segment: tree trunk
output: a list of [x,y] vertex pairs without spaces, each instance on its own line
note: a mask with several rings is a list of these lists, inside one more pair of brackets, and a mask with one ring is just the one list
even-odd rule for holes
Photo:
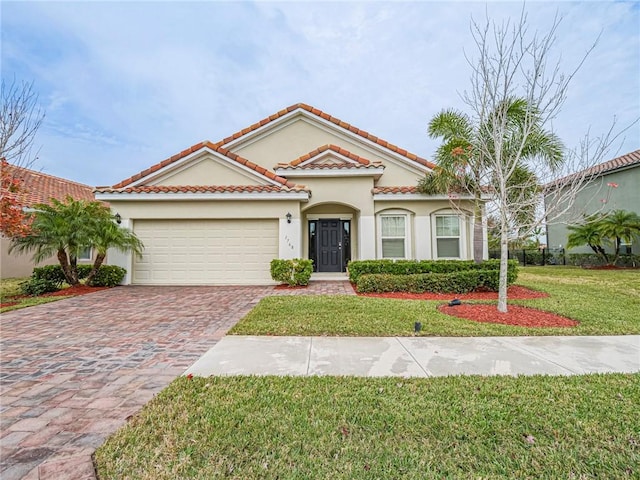
[[474,212],[473,239],[473,251],[474,261],[477,263],[482,263],[484,259],[484,241],[482,217],[482,211],[481,206],[477,205]]
[[67,255],[66,251],[63,249],[59,249],[57,253],[57,257],[64,274],[66,280],[69,285],[77,285],[79,282],[76,274],[75,284],[74,279]]
[[97,254],[97,255],[93,265],[92,269],[87,277],[86,282],[87,285],[91,285],[93,280],[96,275],[106,256],[106,254],[99,254],[101,253]]
[[506,313],[507,311],[507,279],[508,257],[508,237],[506,231],[501,231],[501,247],[500,260],[499,283],[499,289],[498,304],[497,308],[499,312]]

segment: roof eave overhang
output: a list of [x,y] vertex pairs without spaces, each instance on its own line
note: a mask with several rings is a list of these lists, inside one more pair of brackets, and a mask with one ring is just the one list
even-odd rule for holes
[[96,193],[95,196],[97,200],[112,202],[115,201],[174,201],[178,200],[195,201],[240,200],[287,200],[308,201],[310,197],[310,192],[287,192],[265,193],[139,193],[117,192]]
[[[445,200],[449,201],[458,200],[466,200],[470,201],[474,200],[474,196],[468,195],[451,196],[449,195],[432,195],[416,193],[376,193],[372,195],[374,201],[422,201]],[[491,197],[483,195],[481,199],[484,201],[488,201]]]

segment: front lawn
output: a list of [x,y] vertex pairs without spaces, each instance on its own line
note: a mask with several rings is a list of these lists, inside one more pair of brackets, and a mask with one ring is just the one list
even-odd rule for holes
[[20,288],[20,283],[27,280],[27,278],[11,278],[0,280],[0,304],[2,305],[0,308],[0,313],[55,301],[69,297],[67,296],[38,296],[34,297],[30,296],[24,297]]
[[517,284],[549,293],[551,297],[532,300],[515,300],[511,303],[528,306],[556,313],[581,322],[575,328],[530,328],[475,322],[445,315],[437,311],[438,301],[395,300],[376,298],[341,296],[289,296],[264,298],[252,311],[231,330],[230,334],[249,335],[329,335],[356,336],[408,336],[414,334],[414,322],[421,321],[423,330],[419,335],[438,336],[501,336],[524,335],[612,335],[640,333],[640,270],[590,270],[568,267],[528,267],[521,268]]
[[109,439],[94,455],[99,479],[209,479],[218,478],[251,479],[275,478],[286,479],[364,479],[387,478],[426,479],[460,478],[638,478],[640,471],[640,374],[613,374],[564,377],[449,377],[425,379],[330,377],[243,377],[179,378],[149,403],[129,424]]

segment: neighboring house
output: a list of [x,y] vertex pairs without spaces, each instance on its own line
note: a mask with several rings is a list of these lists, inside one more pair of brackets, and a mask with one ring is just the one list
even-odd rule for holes
[[[547,245],[553,249],[566,247],[568,234],[567,225],[579,223],[585,215],[589,215],[598,212],[606,212],[614,210],[623,210],[635,212],[640,215],[640,150],[636,150],[593,167],[583,173],[589,178],[588,184],[578,195],[571,211],[562,221],[547,225]],[[621,252],[626,253],[640,254],[640,242],[634,244],[624,245]],[[587,245],[572,249],[568,253],[594,253]],[[545,197],[545,206],[552,198],[553,193],[548,191]],[[609,246],[609,250],[613,251],[613,246]]]
[[[24,206],[28,208],[38,203],[49,203],[52,197],[63,202],[68,195],[77,200],[95,200],[93,193],[93,187],[28,169],[9,165],[11,175],[22,180],[22,187],[23,191],[20,195],[23,200]],[[57,264],[57,257],[52,257],[41,262],[37,265],[32,261],[32,253],[20,254],[16,252],[9,253],[9,248],[12,240],[3,236],[1,240],[0,251],[0,278],[9,278],[30,276],[34,267],[40,265]],[[91,263],[91,252],[87,250],[85,258],[79,259],[79,263]]]
[[[142,258],[110,251],[110,263],[124,266],[128,272],[125,283],[145,284],[272,284],[268,266],[273,258],[311,258],[316,272],[345,272],[350,259],[403,259],[472,258],[472,232],[470,216],[452,208],[448,196],[430,196],[417,193],[416,182],[435,166],[428,161],[308,105],[297,103],[217,143],[205,142],[193,146],[111,187],[96,187],[96,198],[110,203],[113,212],[121,215],[122,225],[133,229],[145,246]],[[471,210],[468,200],[462,199],[459,204],[467,211]]]

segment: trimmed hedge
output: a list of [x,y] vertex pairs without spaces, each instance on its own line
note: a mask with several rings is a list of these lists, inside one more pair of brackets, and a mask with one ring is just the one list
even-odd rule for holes
[[[352,261],[348,263],[349,278],[352,283],[357,283],[360,276],[366,274],[380,274],[403,275],[435,273],[449,273],[473,270],[490,271],[500,269],[500,259],[490,259],[478,264],[471,260],[425,260],[421,261],[411,260],[374,260]],[[508,275],[512,278],[512,282],[516,280],[518,264],[517,260],[508,260]]]
[[293,286],[304,286],[308,285],[313,269],[313,260],[296,258],[297,259],[275,259],[271,261],[270,268],[271,276],[273,280]]
[[[470,261],[411,261],[370,260],[349,262],[349,272],[351,281],[355,283],[358,291],[363,293],[404,291],[414,293],[434,292],[439,293],[465,293],[479,289],[486,289],[492,291],[497,291],[499,287],[499,276],[500,260],[487,260],[480,264]],[[507,285],[513,284],[517,278],[518,260],[508,260]]]

